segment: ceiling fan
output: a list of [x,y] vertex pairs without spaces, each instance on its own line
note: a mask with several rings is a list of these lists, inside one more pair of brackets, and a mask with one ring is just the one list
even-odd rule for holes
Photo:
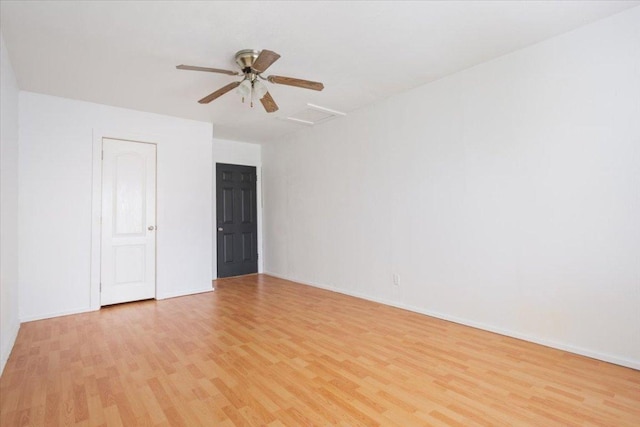
[[230,83],[199,100],[200,104],[207,104],[237,87],[236,92],[244,98],[248,97],[253,108],[253,99],[259,99],[265,109],[269,113],[277,111],[278,107],[261,80],[265,80],[271,83],[299,87],[319,91],[324,90],[323,83],[294,78],[274,75],[263,77],[262,73],[281,57],[278,53],[268,50],[257,51],[259,50],[246,49],[238,51],[235,55],[235,61],[242,71],[235,71],[222,69],[184,65],[179,65],[175,68],[182,70],[189,70],[210,72],[231,75],[244,75],[243,80]]

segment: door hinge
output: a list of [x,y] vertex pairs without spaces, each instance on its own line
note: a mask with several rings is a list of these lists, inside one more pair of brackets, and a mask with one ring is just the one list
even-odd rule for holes
[[100,284],[100,293],[102,290],[102,283],[100,282],[99,286]]
[[104,160],[104,152],[102,149],[101,154],[101,159]]

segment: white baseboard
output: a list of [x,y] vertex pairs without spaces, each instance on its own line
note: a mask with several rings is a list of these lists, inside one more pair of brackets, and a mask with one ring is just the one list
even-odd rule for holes
[[214,289],[211,287],[206,287],[208,288],[203,288],[195,290],[183,291],[172,293],[168,293],[155,296],[157,300],[161,300],[178,297],[192,295],[201,293],[212,292]]
[[83,307],[79,308],[70,310],[40,314],[21,317],[20,320],[22,323],[27,322],[40,320],[68,315],[79,314],[98,310],[90,307]]
[[8,334],[8,340],[5,344],[1,350],[0,359],[0,375],[1,375],[7,362],[9,358],[17,337],[20,327],[20,323],[14,323],[10,328]]
[[474,321],[424,309],[422,308],[384,299],[373,297],[359,293],[344,290],[331,286],[316,283],[308,282],[274,273],[266,272],[264,274],[290,281],[355,297],[366,300],[371,301],[448,321],[476,328],[506,336],[519,339],[557,349],[626,367],[638,370],[640,370],[640,360],[629,359],[549,340],[542,338]]

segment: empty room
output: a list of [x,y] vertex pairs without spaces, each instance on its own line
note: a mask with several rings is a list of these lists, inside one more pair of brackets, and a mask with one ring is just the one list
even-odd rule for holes
[[0,1],[0,234],[0,426],[640,426],[640,1]]

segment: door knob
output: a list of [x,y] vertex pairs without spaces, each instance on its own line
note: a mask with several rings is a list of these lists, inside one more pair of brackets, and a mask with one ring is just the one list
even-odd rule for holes
[[217,231],[218,230],[219,231],[223,231],[223,228],[222,227],[218,227]]
[[155,230],[157,228],[153,226],[148,226],[148,230],[151,231]]

